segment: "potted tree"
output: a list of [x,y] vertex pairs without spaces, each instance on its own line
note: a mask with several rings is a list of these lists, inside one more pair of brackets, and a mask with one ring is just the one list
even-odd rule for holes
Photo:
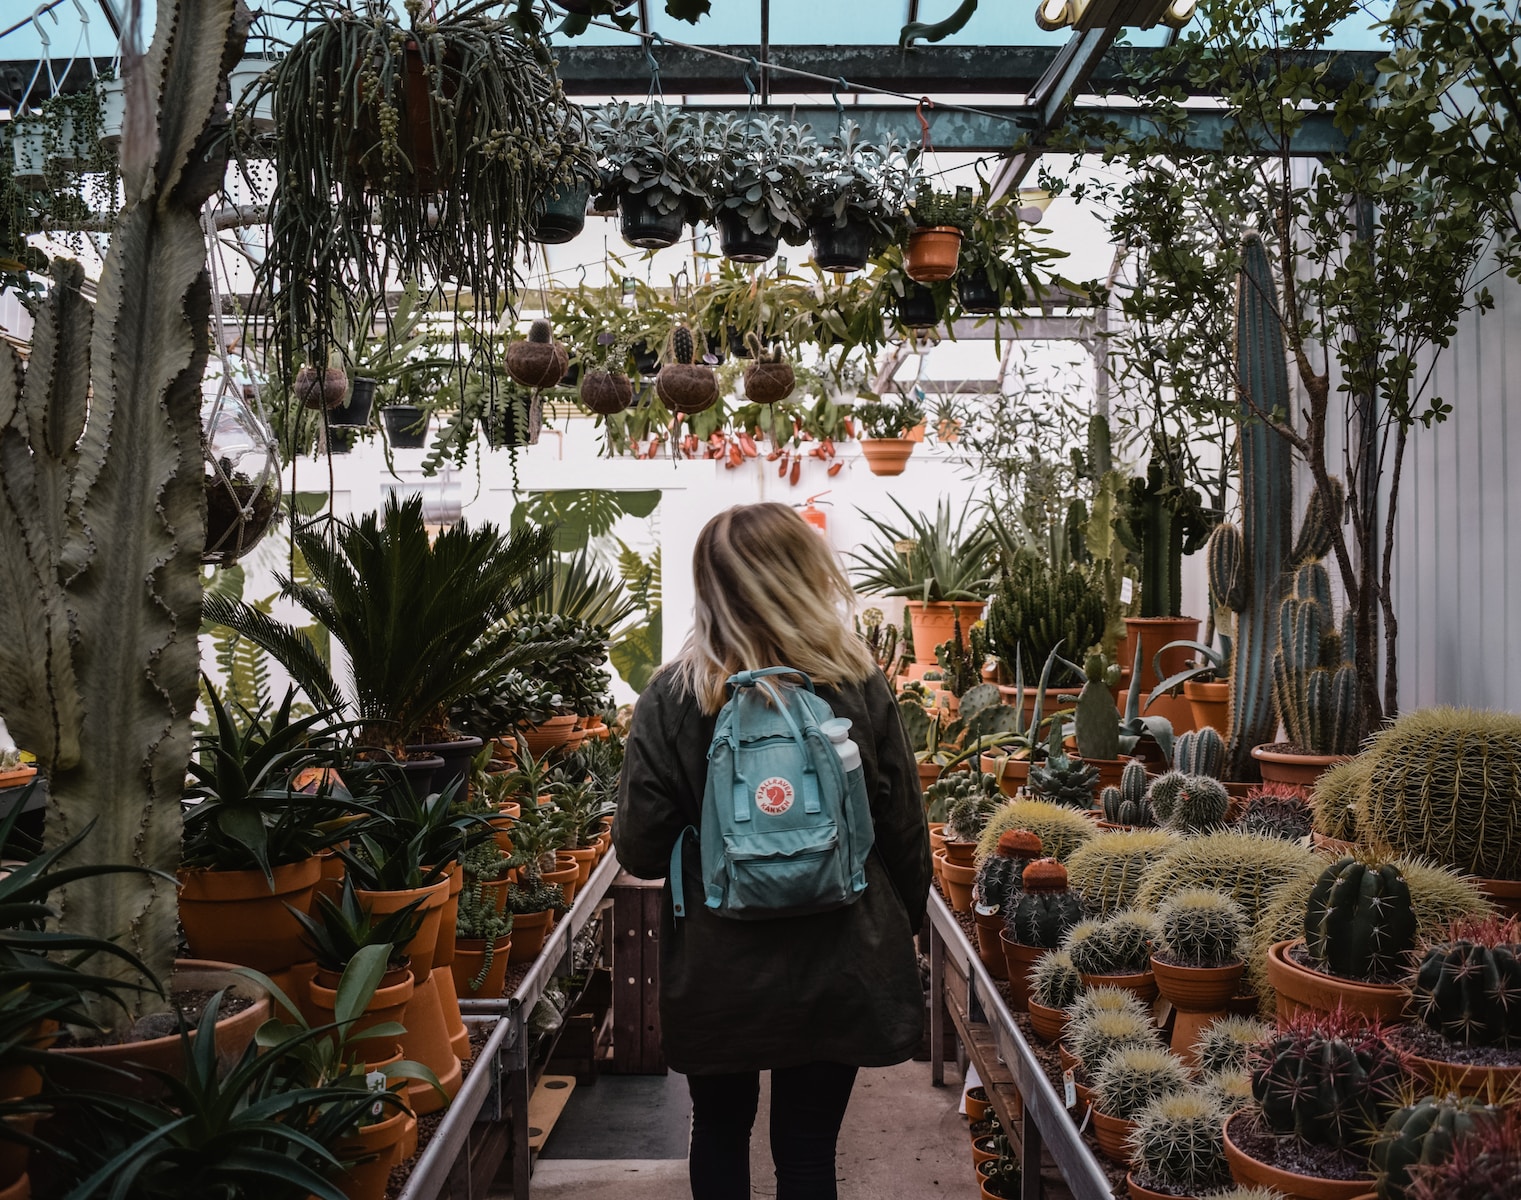
[[706,118],[656,102],[637,104],[623,102],[594,109],[587,116],[588,135],[603,165],[603,178],[609,182],[603,197],[618,201],[622,236],[632,245],[649,250],[673,245],[680,237],[685,223],[701,219],[707,213],[706,175],[710,140]]
[[852,415],[858,426],[858,437],[863,457],[873,475],[894,476],[902,474],[916,443],[908,436],[924,419],[923,409],[907,399],[894,400],[875,400],[853,405]]
[[721,250],[726,258],[739,262],[764,262],[775,256],[780,239],[798,245],[807,236],[803,192],[806,174],[816,155],[810,132],[777,116],[722,117],[710,124],[711,157],[709,189],[711,214],[719,229]]
[[911,174],[905,147],[890,136],[879,145],[866,141],[854,121],[844,121],[832,138],[820,144],[812,162],[805,167],[804,196],[805,214],[814,249],[814,262],[825,271],[843,272],[864,270],[868,259],[901,236],[904,204]]
[[935,665],[934,648],[952,637],[958,619],[964,629],[980,618],[987,593],[994,540],[982,519],[969,520],[968,509],[953,521],[949,500],[941,497],[933,518],[913,513],[894,497],[893,502],[905,520],[901,526],[892,518],[861,512],[878,535],[878,542],[851,553],[855,583],[870,594],[905,597],[915,650],[915,662],[925,668]]

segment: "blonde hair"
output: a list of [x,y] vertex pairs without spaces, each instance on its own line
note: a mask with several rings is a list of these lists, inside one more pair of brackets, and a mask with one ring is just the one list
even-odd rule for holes
[[669,666],[681,687],[696,697],[704,711],[715,712],[725,703],[725,680],[738,671],[786,664],[806,673],[816,682],[835,685],[867,678],[877,667],[865,646],[845,622],[855,603],[850,584],[819,534],[790,507],[776,502],[732,507],[711,519],[699,534],[692,559],[696,597],[693,627],[681,651]]

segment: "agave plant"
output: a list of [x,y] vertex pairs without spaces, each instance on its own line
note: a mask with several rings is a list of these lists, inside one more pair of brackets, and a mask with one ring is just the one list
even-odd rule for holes
[[996,540],[981,517],[968,524],[970,505],[953,521],[949,499],[940,498],[933,520],[911,512],[895,497],[891,498],[906,521],[901,527],[892,519],[858,510],[880,536],[880,542],[849,555],[857,565],[852,572],[861,589],[879,595],[903,596],[924,602],[977,601],[985,599],[992,585],[990,574]]
[[[552,530],[531,527],[505,534],[488,522],[472,528],[465,521],[429,539],[420,496],[392,497],[382,511],[337,523],[331,539],[308,527],[293,536],[312,573],[312,584],[279,576],[282,593],[322,623],[348,652],[359,743],[403,754],[406,744],[447,739],[449,705],[507,669],[536,662],[547,648],[536,644],[517,644],[507,618],[548,587]],[[345,708],[344,698],[328,667],[306,634],[276,620],[243,601],[216,596],[206,598],[205,619],[229,627],[273,655],[314,702],[333,709]]]

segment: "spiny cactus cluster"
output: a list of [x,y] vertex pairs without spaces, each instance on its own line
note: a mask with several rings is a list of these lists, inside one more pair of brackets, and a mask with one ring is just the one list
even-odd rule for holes
[[1100,1013],[1124,1013],[1143,1019],[1150,1020],[1150,1010],[1131,990],[1109,985],[1102,985],[1085,989],[1067,1009],[1070,1020],[1081,1022]]
[[1273,1035],[1272,1027],[1254,1018],[1243,1016],[1228,1016],[1213,1021],[1201,1031],[1195,1046],[1200,1071],[1207,1076],[1247,1070],[1253,1050]]
[[1042,955],[1035,963],[1030,973],[1031,994],[1034,1000],[1049,1008],[1066,1009],[1077,1000],[1083,989],[1082,979],[1065,951],[1057,950]]
[[1178,841],[1173,834],[1158,829],[1104,832],[1074,852],[1067,863],[1070,884],[1082,900],[1085,911],[1097,917],[1108,917],[1124,909],[1134,907],[1134,900],[1146,872]]
[[1314,831],[1325,837],[1354,843],[1358,838],[1358,812],[1372,759],[1365,753],[1333,766],[1321,774],[1314,787],[1312,795],[1312,824]]
[[1473,1133],[1480,1125],[1497,1117],[1498,1111],[1471,1097],[1450,1096],[1428,1097],[1401,1108],[1391,1115],[1372,1148],[1371,1161],[1377,1176],[1376,1194],[1379,1200],[1407,1200],[1412,1169],[1442,1163],[1452,1156],[1457,1142]]
[[1185,1091],[1192,1082],[1187,1068],[1180,1059],[1158,1045],[1122,1047],[1103,1061],[1095,1071],[1090,1072],[1096,1106],[1105,1115],[1118,1119],[1131,1120],[1146,1106],[1159,1098]]
[[1291,742],[1305,752],[1320,755],[1355,754],[1362,736],[1361,711],[1356,670],[1351,658],[1353,643],[1350,611],[1343,614],[1345,629],[1338,630],[1330,593],[1329,573],[1321,562],[1302,564],[1296,572],[1293,593],[1281,602],[1278,646],[1273,661],[1273,699]]
[[1137,1113],[1129,1143],[1136,1173],[1143,1186],[1179,1195],[1194,1196],[1211,1195],[1231,1179],[1224,1153],[1223,1126],[1226,1114],[1214,1099],[1199,1092],[1180,1091],[1158,1098]]
[[1029,830],[1040,839],[1045,854],[1065,863],[1076,849],[1098,836],[1099,832],[1092,821],[1074,809],[1038,800],[1022,799],[1012,802],[997,811],[989,821],[978,844],[977,857],[984,857],[992,852],[1002,834],[1013,829]]
[[1399,1092],[1405,1077],[1399,1055],[1379,1029],[1340,1013],[1307,1013],[1289,1023],[1252,1056],[1252,1089],[1268,1127],[1277,1134],[1295,1136],[1308,1143],[1346,1149],[1361,1147],[1399,1104]]
[[1280,886],[1303,874],[1308,866],[1318,869],[1324,862],[1309,850],[1285,841],[1227,831],[1181,840],[1148,871],[1136,899],[1137,907],[1155,909],[1181,887],[1216,888],[1229,894],[1242,908],[1249,921],[1254,921]]
[[1092,807],[1095,786],[1099,777],[1098,770],[1087,763],[1068,757],[1062,749],[1059,723],[1054,723],[1045,763],[1031,767],[1029,774],[1029,789],[1039,799],[1081,811]]
[[1042,847],[1038,837],[1028,830],[1011,830],[1001,834],[993,852],[984,859],[979,866],[974,886],[980,904],[995,911],[1005,909],[1022,887],[1022,873],[1029,863],[1041,857]]
[[1171,816],[1176,805],[1176,800],[1188,777],[1179,771],[1169,771],[1150,781],[1145,794],[1145,799],[1153,814],[1155,820],[1159,823],[1165,824]]
[[1135,974],[1149,969],[1150,943],[1157,936],[1158,928],[1156,918],[1148,913],[1126,910],[1106,920],[1085,920],[1069,929],[1062,946],[1069,954],[1075,967],[1083,976],[1106,976]]
[[1242,961],[1242,944],[1248,930],[1246,918],[1240,907],[1230,896],[1212,889],[1185,889],[1170,897],[1158,910],[1161,934],[1157,952],[1174,965],[1204,968],[1219,967]]
[[1326,868],[1312,890],[1306,910],[1305,927],[1306,948],[1318,969],[1343,978],[1390,983],[1406,970],[1408,955],[1416,944],[1417,924],[1409,883],[1395,864],[1346,857]]
[[1229,794],[1221,783],[1206,776],[1186,775],[1173,793],[1170,813],[1162,822],[1166,828],[1182,833],[1199,833],[1222,827],[1230,805]]
[[947,840],[977,842],[992,815],[1006,802],[999,789],[996,779],[991,775],[966,772],[952,772],[929,787],[927,794],[932,803],[943,798],[946,805],[945,835]]
[[1241,831],[1279,838],[1290,841],[1298,841],[1308,836],[1312,825],[1310,807],[1298,787],[1277,783],[1267,783],[1252,789],[1247,798],[1245,810],[1236,825]]
[[1481,878],[1521,880],[1521,807],[1515,800],[1521,793],[1521,715],[1465,709],[1435,708],[1406,713],[1372,739],[1362,794],[1369,843],[1389,845],[1396,853],[1423,856]]
[[[1156,1030],[1148,1014],[1138,1014],[1132,1011],[1099,1011],[1083,1018],[1073,1017],[1066,1029],[1065,1040],[1072,1054],[1084,1064],[1085,1070],[1094,1071],[1118,1050],[1129,1047],[1156,1047]],[[1096,1064],[1091,1070],[1087,1064]]]
[[1521,1178],[1521,1110],[1511,1107],[1498,1118],[1484,1122],[1467,1136],[1457,1140],[1450,1157],[1440,1163],[1414,1168],[1407,1193],[1410,1200],[1507,1200],[1515,1194],[1515,1181]]
[[1426,947],[1408,985],[1410,994],[1409,1007],[1418,1020],[1450,1040],[1467,1046],[1521,1047],[1521,943],[1521,934],[1514,922],[1489,918],[1459,921],[1452,926],[1446,938]]
[[1213,727],[1204,726],[1198,729],[1186,731],[1178,736],[1174,744],[1172,762],[1174,769],[1186,775],[1200,775],[1220,780],[1224,766],[1225,747],[1222,737]]
[[1067,890],[1067,872],[1053,859],[1042,859],[1031,862],[1022,875],[1022,893],[1016,897],[1005,921],[1007,935],[1014,941],[1024,945],[1051,949],[1059,945],[1066,932],[1082,919],[1082,906],[1078,897]]
[[1203,1075],[1201,1089],[1227,1113],[1252,1105],[1253,1098],[1250,1074],[1244,1068]]
[[1148,778],[1144,763],[1138,759],[1131,759],[1122,771],[1120,786],[1107,786],[1101,792],[1100,805],[1105,821],[1115,824],[1139,827],[1151,826],[1156,822],[1146,798]]

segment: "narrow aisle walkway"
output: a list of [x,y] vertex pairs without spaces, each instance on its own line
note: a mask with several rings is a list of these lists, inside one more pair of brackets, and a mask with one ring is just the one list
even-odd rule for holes
[[[662,1077],[603,1076],[594,1086],[576,1090],[534,1171],[532,1200],[676,1200],[687,1195],[685,1151],[689,1108],[683,1076]],[[977,1200],[965,1119],[956,1112],[960,1095],[953,1068],[950,1087],[932,1088],[927,1063],[909,1062],[894,1067],[861,1071],[842,1130],[839,1159],[841,1200],[944,1197],[950,1200]],[[764,1077],[752,1157],[752,1190],[755,1197],[775,1197],[775,1184],[764,1134],[768,1120],[769,1092]]]

